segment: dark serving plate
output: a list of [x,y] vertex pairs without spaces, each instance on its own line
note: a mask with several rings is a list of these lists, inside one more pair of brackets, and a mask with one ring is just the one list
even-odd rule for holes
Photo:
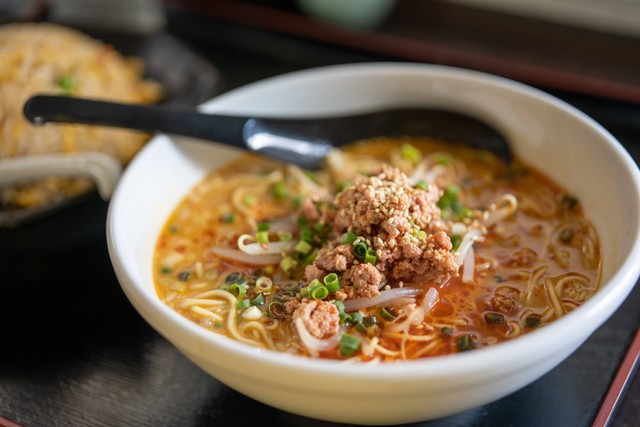
[[[209,99],[220,92],[222,88],[222,78],[217,68],[193,51],[186,45],[171,35],[162,32],[148,36],[136,36],[120,34],[91,33],[90,35],[112,45],[125,56],[136,56],[143,61],[145,68],[145,77],[155,80],[162,84],[166,94],[160,103],[167,105],[192,107]],[[10,228],[20,226],[28,222],[41,219],[59,211],[64,211],[100,198],[95,190],[69,199],[34,208],[15,210],[0,210],[0,228]]]

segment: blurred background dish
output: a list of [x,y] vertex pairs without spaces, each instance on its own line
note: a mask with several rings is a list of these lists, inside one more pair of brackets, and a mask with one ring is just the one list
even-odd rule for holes
[[[124,167],[149,138],[147,134],[116,129],[72,125],[35,127],[26,121],[22,114],[22,106],[28,97],[35,93],[49,93],[107,99],[136,103],[154,103],[161,102],[178,105],[195,105],[217,92],[220,84],[218,70],[166,34],[135,36],[124,34],[100,35],[106,42],[75,30],[52,23],[23,23],[0,26],[0,103],[3,113],[0,119],[2,135],[0,142],[0,168],[15,168],[14,159],[37,155],[88,152],[104,153],[115,159]],[[64,177],[50,176],[33,181],[24,173],[20,182],[0,180],[4,184],[0,189],[0,226],[12,226],[70,204],[71,200],[91,192],[95,187],[94,179],[66,174]]]

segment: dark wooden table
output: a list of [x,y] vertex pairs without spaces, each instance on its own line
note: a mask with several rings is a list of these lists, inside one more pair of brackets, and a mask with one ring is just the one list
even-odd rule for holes
[[[285,413],[252,400],[232,390],[201,371],[144,322],[127,301],[116,280],[108,256],[104,229],[108,205],[96,197],[36,222],[0,232],[0,425],[49,426],[242,426],[255,425],[298,426],[329,426],[333,424]],[[417,424],[423,426],[590,426],[593,422],[640,323],[640,288],[636,287],[622,307],[577,351],[554,370],[527,387],[496,402],[446,418]],[[297,37],[213,17],[171,10],[169,32],[187,43],[217,67],[223,77],[226,90],[272,75],[321,65],[394,59],[385,54]],[[635,159],[640,162],[640,106],[555,88],[551,92],[586,111],[603,124],[623,143]],[[637,426],[640,419],[640,382],[636,376],[610,425],[617,426]]]

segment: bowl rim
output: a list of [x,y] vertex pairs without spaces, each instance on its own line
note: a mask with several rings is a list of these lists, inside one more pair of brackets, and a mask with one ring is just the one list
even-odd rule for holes
[[[256,363],[267,363],[275,367],[324,375],[332,375],[373,381],[391,378],[402,381],[426,377],[450,376],[452,371],[461,376],[523,357],[531,359],[531,348],[537,348],[555,343],[576,341],[572,326],[579,322],[595,322],[594,330],[607,320],[622,303],[633,287],[640,273],[640,230],[636,230],[632,248],[621,263],[620,267],[607,282],[600,283],[600,289],[585,304],[541,329],[491,347],[439,357],[376,365],[372,370],[372,364],[352,364],[280,353],[251,347],[205,329],[177,313],[160,301],[147,285],[135,281],[121,262],[117,232],[119,217],[124,208],[121,201],[133,168],[151,153],[165,136],[158,136],[145,146],[123,175],[110,204],[107,221],[107,237],[110,256],[124,292],[144,318],[162,334],[166,336],[159,323],[169,321],[178,329],[208,346],[221,347],[226,351]],[[286,82],[302,82],[319,78],[339,78],[351,75],[374,76],[383,73],[419,74],[434,77],[444,76],[477,80],[480,84],[497,86],[539,103],[561,109],[575,117],[597,134],[615,153],[630,175],[637,195],[636,204],[640,206],[640,173],[636,164],[619,142],[599,124],[585,114],[569,104],[536,88],[501,77],[470,70],[447,66],[426,64],[373,62],[375,63],[333,65],[292,72],[261,80],[232,90],[204,103],[200,108],[206,111],[216,111],[221,103],[250,92]],[[590,336],[591,332],[579,338],[579,345]]]

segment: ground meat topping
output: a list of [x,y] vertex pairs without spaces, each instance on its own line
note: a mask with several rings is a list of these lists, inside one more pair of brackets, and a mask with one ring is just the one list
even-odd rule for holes
[[534,264],[537,259],[537,253],[533,250],[527,247],[525,247],[517,250],[506,259],[502,260],[501,264],[506,267],[517,268],[530,268]]
[[509,314],[515,312],[519,305],[519,291],[513,287],[505,286],[501,286],[494,291],[494,295],[489,299],[488,304],[489,308],[500,313]]
[[[327,274],[333,272],[339,275],[342,288],[336,295],[338,299],[366,297],[370,298],[379,294],[379,289],[388,283],[403,282],[427,282],[441,284],[457,272],[449,236],[441,230],[442,222],[438,205],[439,189],[431,182],[425,190],[411,186],[408,177],[398,169],[384,165],[378,174],[368,177],[361,176],[356,179],[353,186],[339,192],[332,204],[335,208],[330,216],[322,219],[332,227],[335,238],[319,252],[314,262],[305,269],[306,280],[321,279]],[[346,232],[354,232],[358,237],[358,241],[365,241],[368,247],[376,251],[377,259],[375,265],[367,264],[353,255],[353,245],[340,243],[340,237]]]
[[339,330],[339,312],[337,308],[334,304],[325,301],[304,299],[292,315],[294,320],[300,318],[310,334],[316,338],[323,339],[333,335]]

